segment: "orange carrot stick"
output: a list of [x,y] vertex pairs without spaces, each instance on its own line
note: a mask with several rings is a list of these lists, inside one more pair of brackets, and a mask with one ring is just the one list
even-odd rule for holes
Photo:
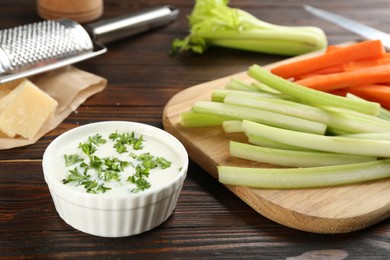
[[385,56],[384,58],[376,59],[367,59],[358,61],[354,61],[346,63],[342,65],[344,71],[350,71],[358,69],[368,68],[370,67],[379,66],[383,65],[390,64],[390,56]]
[[339,64],[333,66],[327,67],[314,71],[310,73],[298,76],[295,77],[294,80],[299,80],[315,76],[334,73],[344,72],[344,66],[343,64]]
[[379,66],[345,72],[329,74],[327,75],[320,75],[311,77],[296,81],[296,83],[311,88],[327,92],[331,90],[347,87],[372,84],[386,82],[390,82],[390,65],[382,65],[384,66]]
[[372,85],[368,85],[351,87],[345,89],[346,91],[362,98],[366,100],[380,103],[382,107],[389,109],[390,107],[390,86],[383,85],[371,84]]
[[358,43],[342,48],[330,51],[318,56],[297,61],[275,67],[270,71],[274,74],[284,78],[293,78],[304,74],[308,74],[313,71],[343,63],[359,60],[373,58],[380,58],[384,56],[385,51],[382,44],[380,40],[370,40]]
[[332,45],[329,45],[328,47],[327,45],[326,52],[329,52],[343,48],[344,47]]
[[326,74],[342,72],[344,71],[344,65],[342,64],[336,64],[338,65],[328,66],[330,67],[325,67],[321,69],[314,71],[314,73],[321,74]]
[[328,67],[323,68],[312,72],[308,74],[302,75],[296,77],[295,80],[299,80],[305,78],[311,77],[317,75],[326,74],[337,73],[345,71],[349,71],[366,68],[383,65],[390,64],[390,53],[385,53],[383,58],[371,59],[366,59],[357,61],[353,61],[342,64],[339,64]]

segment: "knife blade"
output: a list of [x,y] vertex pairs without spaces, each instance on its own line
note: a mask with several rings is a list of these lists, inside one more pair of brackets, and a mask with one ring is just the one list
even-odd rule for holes
[[390,47],[390,35],[384,32],[368,26],[353,20],[331,12],[327,11],[308,5],[304,5],[304,9],[309,12],[316,16],[328,21],[340,26],[363,37],[367,39],[374,40],[381,40],[384,46],[389,49]]

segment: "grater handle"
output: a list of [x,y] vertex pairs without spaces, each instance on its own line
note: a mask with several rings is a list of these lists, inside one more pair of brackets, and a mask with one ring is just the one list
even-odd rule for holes
[[156,7],[122,16],[100,21],[86,25],[85,28],[89,33],[93,41],[101,44],[105,44],[130,36],[156,28],[167,24],[175,20],[179,13],[179,10],[170,5],[163,5],[165,6]]

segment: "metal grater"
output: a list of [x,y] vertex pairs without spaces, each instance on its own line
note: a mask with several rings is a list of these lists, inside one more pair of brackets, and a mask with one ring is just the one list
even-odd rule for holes
[[8,29],[0,31],[0,73],[4,73],[19,72],[28,69],[37,65],[43,65],[67,58],[93,51],[93,44],[87,32],[77,23],[66,19],[55,21],[46,21],[20,26],[12,29]]
[[176,18],[178,14],[178,10],[172,6],[166,5],[118,17],[88,25],[85,28],[76,22],[68,19],[54,20],[50,20],[24,25],[9,29],[0,30],[0,84],[17,79],[30,76],[55,69],[87,59],[101,54],[107,51],[106,47],[103,44],[133,35],[151,29],[168,24]]

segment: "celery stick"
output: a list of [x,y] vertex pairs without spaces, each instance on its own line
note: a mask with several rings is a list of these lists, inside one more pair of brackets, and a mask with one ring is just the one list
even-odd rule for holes
[[230,141],[229,145],[230,151],[230,155],[236,157],[249,160],[271,164],[282,166],[295,167],[308,167],[332,165],[346,164],[370,161],[376,160],[378,158],[371,156],[354,155],[346,154],[311,151],[298,151],[278,149],[265,147]]
[[226,96],[226,95],[230,94],[241,97],[260,97],[278,99],[282,99],[285,97],[279,94],[273,94],[262,92],[252,92],[240,90],[226,89],[214,89],[212,92],[211,96],[211,100],[214,101],[219,102],[223,102],[223,101]]
[[376,115],[379,113],[380,105],[377,103],[359,100],[350,99],[343,97],[315,90],[299,85],[295,83],[272,74],[269,70],[264,69],[257,65],[252,65],[248,71],[248,75],[257,80],[281,92],[305,103],[316,105],[321,105],[338,107],[345,108],[371,115]]
[[202,127],[217,126],[221,126],[223,121],[227,120],[231,120],[229,117],[219,116],[208,114],[198,113],[191,111],[187,111],[180,114],[179,119],[180,124],[185,127]]
[[251,85],[251,84],[244,83],[244,82],[233,78],[232,80],[231,78],[225,86],[226,89],[237,90],[253,92],[257,92],[260,91],[256,87]]
[[381,107],[379,112],[378,117],[386,120],[390,121],[390,112],[389,110],[382,107]]
[[385,120],[381,118],[345,109],[335,108],[331,108],[324,108],[328,113],[329,117],[328,126],[331,129],[338,129],[338,130],[350,133],[365,133],[386,132],[390,132],[390,121]]
[[349,154],[358,154],[370,156],[385,157],[390,157],[390,141],[376,140],[372,140],[334,136],[326,136],[307,133],[283,129],[245,120],[243,120],[242,127],[247,135],[250,134],[258,135],[275,141],[291,145],[315,150]]
[[224,132],[229,133],[242,133],[243,131],[242,126],[241,128],[242,121],[240,120],[227,120],[222,123],[222,127],[224,131]]
[[219,180],[222,184],[229,185],[246,186],[256,188],[265,188],[288,189],[324,187],[331,186],[344,185],[381,179],[390,178],[390,159],[380,160],[353,164],[300,168],[290,168],[286,169],[280,168],[250,168],[226,166],[218,166]]
[[[390,112],[389,110],[382,107],[381,107],[379,111],[378,117],[383,119],[388,120],[390,121]],[[347,93],[346,96],[348,98],[358,100],[366,100],[350,93]]]
[[324,134],[326,129],[326,125],[322,123],[316,122],[311,121],[290,116],[262,110],[231,105],[218,102],[204,101],[200,101],[193,104],[192,111],[200,113],[211,114],[218,116],[230,117],[232,119],[246,119],[266,124],[275,126],[299,131],[312,133],[319,134]]
[[356,111],[348,109],[336,107],[322,106],[318,106],[328,112],[333,112],[331,113],[342,115],[346,115],[352,117],[365,119],[371,121],[373,121],[373,123],[379,123],[389,125],[390,123],[388,120],[381,118],[377,116],[370,115]]
[[270,87],[263,83],[256,81],[254,83],[253,81],[251,85],[255,86],[259,91],[264,92],[275,94],[280,94],[278,95],[282,94],[278,91]]
[[[255,145],[272,148],[288,150],[303,151],[313,151],[313,149],[309,149],[301,147],[294,146],[283,143],[278,142],[264,137],[252,134],[248,134],[247,136],[248,138],[248,142]],[[241,129],[243,132],[242,125],[242,121],[241,124]]]
[[359,134],[350,134],[342,135],[343,137],[354,138],[362,139],[377,140],[381,140],[390,141],[390,133],[363,133]]
[[325,124],[329,121],[329,117],[327,113],[320,108],[302,104],[292,101],[275,99],[259,97],[242,97],[231,94],[227,94],[224,100],[224,103],[228,104],[265,110],[287,115],[318,122],[325,123]]
[[327,126],[329,127],[327,127],[326,135],[336,136],[345,135],[351,134],[350,132],[343,130],[332,127]]
[[[307,42],[315,42],[322,41],[318,36],[306,31],[300,31],[300,32],[289,29],[285,30],[282,29],[277,31],[265,30],[252,30],[251,32],[235,31],[227,31],[225,30],[221,32],[213,31],[203,33],[202,37],[206,39],[210,45],[212,45],[250,51],[261,52],[280,55],[293,56],[302,54],[325,47],[324,45],[315,47],[308,51],[309,44],[308,46]],[[303,41],[301,43],[298,39]]]
[[268,23],[258,19],[246,11],[228,6],[229,1],[213,0],[197,0],[192,12],[188,18],[191,27],[190,34],[183,39],[176,39],[172,44],[172,48],[171,53],[190,50],[198,53],[202,53],[210,46],[214,45],[246,50],[270,53],[275,54],[296,55],[324,48],[327,43],[326,35],[320,28],[309,26],[281,26]]

